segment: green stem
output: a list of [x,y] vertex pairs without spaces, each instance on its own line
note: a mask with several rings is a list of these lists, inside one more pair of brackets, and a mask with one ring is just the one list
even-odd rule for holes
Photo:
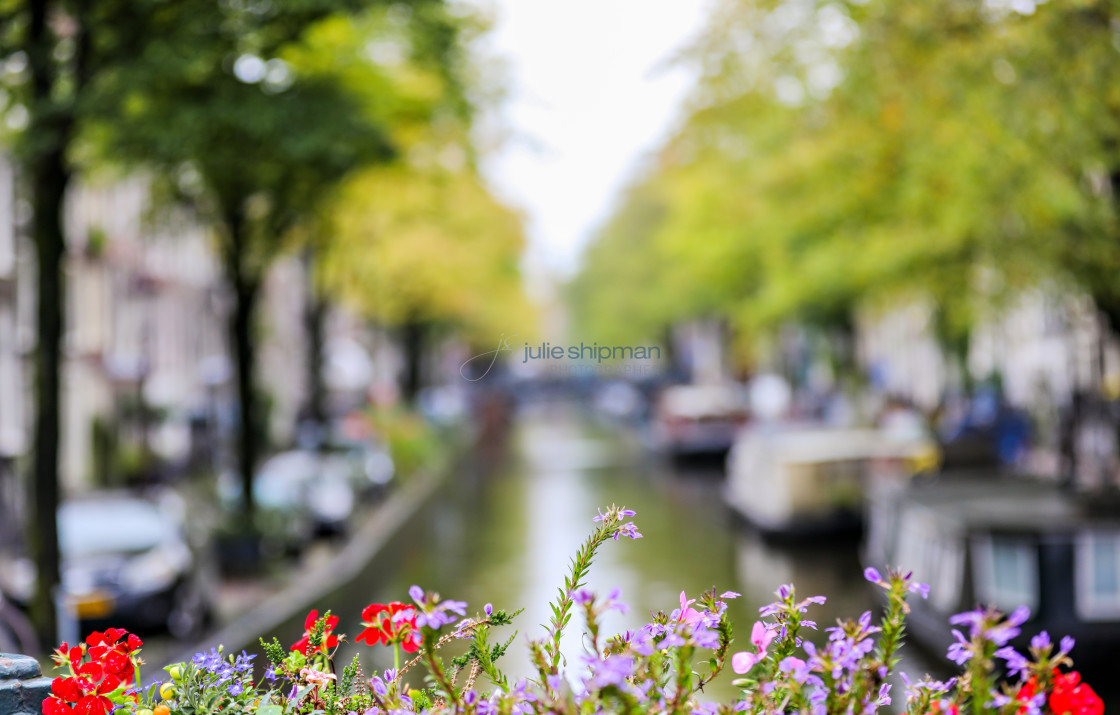
[[687,697],[692,694],[692,683],[691,660],[693,648],[689,646],[680,646],[677,650],[674,666],[676,678],[674,698],[670,705],[670,711],[675,714],[683,713]]
[[399,643],[394,642],[393,646],[394,662],[394,670],[399,672],[400,664],[400,647]]
[[452,707],[456,707],[459,705],[457,693],[453,683],[448,677],[436,656],[434,647],[427,644],[427,639],[426,637],[424,649],[425,657],[428,662],[431,673],[436,681],[443,690],[445,698]]
[[605,523],[591,535],[572,561],[571,572],[566,578],[564,587],[560,592],[560,597],[557,603],[552,604],[553,617],[551,621],[551,641],[545,644],[550,673],[554,674],[558,672],[560,657],[560,643],[564,627],[568,622],[573,601],[572,597],[575,591],[580,588],[598,548],[615,530],[617,523],[613,522],[609,525]]

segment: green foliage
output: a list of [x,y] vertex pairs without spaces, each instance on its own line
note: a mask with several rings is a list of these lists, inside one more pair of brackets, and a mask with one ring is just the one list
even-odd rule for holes
[[512,614],[502,610],[495,610],[479,622],[472,632],[472,639],[467,652],[453,659],[452,664],[458,671],[476,665],[490,680],[495,686],[508,691],[510,686],[509,679],[496,665],[496,661],[504,656],[517,634],[516,630],[503,642],[491,645],[488,640],[491,628],[509,625],[515,617],[525,609],[520,609]]
[[432,468],[448,455],[446,441],[418,414],[407,409],[398,407],[372,410],[368,413],[370,422],[378,436],[385,440],[395,464],[397,472],[402,479],[408,479],[419,470]]
[[584,586],[584,581],[599,548],[609,539],[618,539],[622,534],[632,538],[640,538],[632,522],[624,523],[627,517],[634,515],[634,511],[612,505],[595,520],[600,524],[571,559],[569,572],[565,577],[564,586],[558,589],[557,599],[550,604],[552,617],[547,628],[549,635],[543,646],[543,654],[547,661],[547,674],[558,674],[561,657],[560,644],[563,633],[571,617],[571,612],[576,592]]
[[316,619],[309,634],[309,641],[311,652],[317,652],[323,644],[324,636],[327,626],[327,622],[331,614],[329,610],[323,615]]
[[1031,14],[970,2],[725,0],[714,7],[708,28],[683,58],[701,74],[681,130],[669,140],[601,232],[572,291],[576,315],[595,336],[656,332],[675,321],[724,316],[743,334],[762,337],[788,321],[845,328],[855,308],[923,298],[935,304],[939,337],[950,347],[961,345],[979,314],[1043,283],[1075,285],[1088,292],[1107,314],[1120,316],[1116,281],[1105,278],[1120,268],[1117,187],[1120,165],[1120,97],[1107,76],[1115,61],[1116,6],[1108,2],[1040,3]]
[[341,678],[339,682],[338,692],[344,695],[351,694],[353,690],[353,686],[356,678],[360,678],[361,671],[360,658],[360,653],[355,653],[350,664],[345,667]]
[[[345,181],[324,213],[324,229],[333,237],[321,253],[321,282],[349,305],[382,324],[396,327],[413,321],[436,325],[487,345],[501,332],[527,334],[531,315],[521,288],[519,262],[525,243],[521,217],[496,199],[478,171],[473,123],[478,97],[485,97],[488,80],[471,39],[486,28],[483,20],[459,7],[453,17],[439,5],[419,5],[408,14],[413,31],[405,38],[413,53],[395,65],[389,77],[398,89],[389,99],[377,98],[378,111],[391,118],[392,139],[400,160],[364,169]],[[310,37],[303,57],[348,56],[367,52],[371,34],[378,52],[398,52],[403,38],[387,36],[386,29],[399,24],[398,11],[370,17],[368,27],[325,25]],[[347,86],[369,87],[375,79],[358,76],[349,63],[341,66]],[[313,59],[298,59],[295,63],[314,64]]]
[[283,663],[287,655],[287,652],[280,643],[278,639],[274,637],[271,642],[265,642],[263,638],[260,638],[261,647],[270,663],[275,666]]

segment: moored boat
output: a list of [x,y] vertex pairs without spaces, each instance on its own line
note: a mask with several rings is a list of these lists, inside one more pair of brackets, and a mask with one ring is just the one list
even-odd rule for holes
[[861,527],[865,486],[872,474],[906,475],[936,463],[937,449],[933,441],[920,432],[899,433],[877,429],[854,429],[764,424],[742,433],[729,454],[726,499],[730,507],[767,536],[796,538],[857,531]]
[[948,616],[986,604],[1008,612],[1022,604],[1032,611],[1018,644],[1023,646],[1029,635],[1045,629],[1053,636],[1072,635],[1076,640],[1078,661],[1120,657],[1120,503],[1108,495],[1075,494],[1053,483],[1017,477],[961,473],[926,482],[877,484],[869,493],[868,526],[862,557],[866,564],[880,569],[891,565],[913,570],[915,578],[932,586],[928,600],[912,599],[913,614],[907,625],[918,642],[941,653],[952,641]]

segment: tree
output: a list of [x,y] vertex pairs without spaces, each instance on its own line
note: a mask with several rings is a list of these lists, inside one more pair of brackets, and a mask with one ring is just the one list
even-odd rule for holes
[[420,167],[404,164],[362,172],[341,191],[334,215],[336,239],[324,259],[324,277],[342,299],[382,325],[399,327],[412,342],[406,358],[405,394],[410,400],[420,386],[419,363],[429,331],[455,329],[470,343],[491,349],[499,334],[527,336],[530,310],[521,289],[519,259],[525,242],[520,217],[494,199],[478,176],[468,169],[449,170],[441,166]]
[[62,214],[66,192],[77,165],[73,149],[93,116],[92,106],[105,79],[130,63],[169,26],[160,18],[172,12],[157,2],[66,0],[19,0],[0,5],[0,58],[5,64],[5,112],[11,125],[25,125],[10,138],[26,179],[22,188],[31,204],[30,232],[37,256],[37,292],[33,459],[29,490],[31,516],[27,525],[28,542],[38,576],[31,612],[41,642],[47,644],[55,639],[55,608],[52,596],[60,578],[56,515],[60,495],[58,469],[62,340],[64,335],[66,287],[63,265],[66,248]]
[[[206,19],[181,28],[166,45],[152,48],[151,57],[116,76],[112,98],[122,109],[121,115],[100,128],[100,139],[114,156],[158,169],[176,192],[217,228],[221,264],[234,300],[228,327],[235,360],[239,412],[238,459],[246,521],[253,516],[253,479],[262,431],[254,378],[256,343],[253,330],[258,295],[272,259],[286,247],[296,229],[315,225],[322,201],[347,174],[365,164],[390,158],[393,149],[383,120],[362,97],[344,87],[344,78],[283,59],[286,52],[299,59],[307,55],[302,38],[315,32],[311,21],[347,5],[323,4],[313,18],[303,14],[304,4],[296,3],[290,8],[278,5],[263,22],[255,9],[215,4]],[[213,32],[214,27],[232,28],[227,34]],[[368,73],[376,74],[371,63],[366,63]]]
[[[430,343],[441,332],[452,332],[488,350],[501,333],[526,335],[530,310],[521,289],[519,263],[525,240],[520,217],[494,197],[479,173],[473,120],[490,94],[489,77],[474,50],[474,38],[487,29],[482,19],[461,9],[454,16],[433,7],[413,15],[417,28],[403,47],[381,49],[400,58],[393,69],[400,86],[390,125],[400,161],[364,169],[343,184],[325,211],[324,231],[333,238],[317,252],[323,290],[382,325],[398,329],[405,355],[404,395],[410,402],[422,386],[422,361]],[[344,56],[369,44],[364,32],[329,27],[329,40],[322,42]],[[347,86],[370,86],[350,72]]]
[[[1083,286],[1107,314],[1118,304],[1115,271],[1120,265],[1114,188],[1120,100],[1107,79],[1113,62],[1114,7],[1107,2],[1043,3],[1027,13],[982,2],[790,2],[786,0],[728,0],[716,6],[708,29],[684,56],[701,75],[680,131],[668,141],[641,186],[655,186],[661,207],[656,220],[633,225],[626,259],[646,265],[621,273],[589,264],[583,278],[607,300],[598,304],[617,325],[626,321],[625,304],[609,298],[627,292],[613,278],[653,273],[675,296],[672,320],[714,313],[731,317],[740,329],[758,336],[790,321],[843,329],[857,306],[918,298],[934,302],[939,334],[948,350],[961,352],[976,316],[1046,281]],[[624,245],[613,222],[589,255],[600,259],[609,244]],[[624,217],[648,192],[634,192],[617,214]]]

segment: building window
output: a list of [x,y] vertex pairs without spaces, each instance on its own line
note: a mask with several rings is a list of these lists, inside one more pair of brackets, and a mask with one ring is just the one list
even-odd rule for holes
[[977,596],[982,603],[1009,612],[1024,604],[1034,613],[1039,606],[1038,554],[1037,545],[1027,540],[997,536],[987,536],[975,540],[973,548],[974,580],[977,586]]
[[1077,588],[1076,601],[1078,616],[1084,620],[1102,620],[1120,617],[1120,532],[1086,532],[1079,537],[1076,545],[1075,558],[1076,584]]

